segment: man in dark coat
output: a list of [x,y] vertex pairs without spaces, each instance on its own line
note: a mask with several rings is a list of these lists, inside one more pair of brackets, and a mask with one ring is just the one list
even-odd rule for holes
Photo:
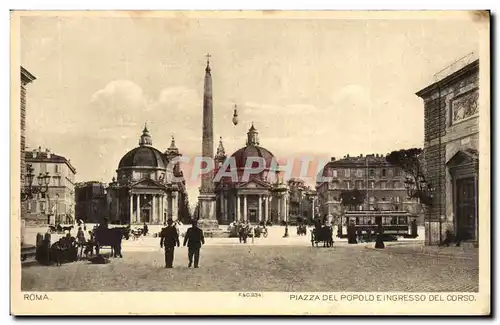
[[175,246],[180,247],[179,236],[177,230],[173,225],[173,219],[168,219],[167,223],[167,227],[163,228],[160,234],[160,247],[164,247],[165,255],[165,260],[166,268],[173,268],[174,250]]
[[198,268],[200,253],[200,249],[203,244],[205,244],[203,232],[199,227],[198,229],[198,224],[197,220],[192,220],[192,226],[187,231],[184,239],[183,246],[188,246],[188,256],[189,262],[188,267],[192,266],[193,258],[194,256],[194,268]]

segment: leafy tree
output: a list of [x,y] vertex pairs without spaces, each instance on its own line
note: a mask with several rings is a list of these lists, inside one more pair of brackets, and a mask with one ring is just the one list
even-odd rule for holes
[[428,205],[432,205],[432,197],[429,193],[431,188],[430,184],[426,181],[424,167],[422,163],[423,154],[423,150],[419,148],[413,148],[409,149],[404,149],[392,152],[386,156],[386,161],[393,165],[402,169],[406,175],[406,179],[405,183],[413,189],[409,195],[412,198],[416,198],[420,199],[421,203]]
[[357,189],[353,189],[351,190],[345,190],[341,191],[340,196],[340,200],[341,204],[345,207],[347,207],[350,209],[354,209],[358,206],[362,205],[364,203],[366,196],[366,191],[361,190]]

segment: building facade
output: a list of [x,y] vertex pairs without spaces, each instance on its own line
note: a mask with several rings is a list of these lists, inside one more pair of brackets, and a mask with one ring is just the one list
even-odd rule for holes
[[305,184],[304,180],[297,178],[291,178],[288,182],[290,200],[289,217],[290,222],[292,223],[296,222],[298,218],[308,221],[312,222],[316,214],[315,203],[316,205],[316,191],[311,188]]
[[340,199],[342,191],[356,189],[366,191],[366,197],[364,205],[359,209],[368,210],[391,210],[408,211],[413,214],[421,216],[419,221],[422,222],[422,212],[419,204],[416,200],[408,198],[407,191],[404,185],[405,175],[403,171],[387,162],[384,155],[374,154],[370,154],[365,156],[361,155],[356,157],[351,157],[347,155],[338,160],[332,156],[330,163],[329,161],[322,170],[321,175],[328,179],[324,181],[320,178],[316,188],[318,199],[319,211],[321,215],[328,214],[334,216],[340,216],[343,210]]
[[47,192],[36,195],[33,199],[29,199],[23,203],[26,210],[26,218],[33,221],[39,221],[53,224],[58,222],[63,223],[68,223],[73,222],[75,210],[75,178],[76,170],[69,160],[65,157],[52,153],[48,148],[43,152],[41,147],[25,153],[25,162],[33,167],[35,178],[34,183],[36,182],[36,178],[40,173],[44,174],[49,172],[50,181]]
[[80,219],[88,223],[100,223],[105,217],[109,215],[109,207],[108,205],[105,184],[97,181],[91,181],[89,182],[77,183],[75,187],[75,218]]
[[[246,146],[241,148],[227,158],[221,138],[215,159],[216,167],[215,174],[216,176],[221,168],[226,174],[231,174],[235,177],[224,176],[214,179],[216,196],[216,207],[217,219],[220,224],[227,224],[240,221],[253,223],[268,222],[275,224],[288,220],[290,203],[288,186],[284,182],[275,157],[270,151],[260,145],[257,129],[252,125],[247,134]],[[253,174],[247,171],[251,168],[257,168],[260,160],[264,166],[261,172]]]
[[[26,97],[26,87],[29,83],[33,82],[36,78],[27,70],[21,66],[20,69],[20,75],[21,79],[20,88],[20,128],[21,132],[20,145],[20,174],[21,186],[24,186],[25,182],[26,167],[25,166],[25,156],[26,134],[26,106],[27,102]],[[26,214],[26,204],[21,204],[21,218],[23,219]]]
[[435,82],[416,93],[424,101],[425,131],[425,143],[424,147],[426,176],[428,182],[435,188],[434,203],[426,209],[426,243],[430,245],[438,244],[444,239],[447,229],[465,240],[469,240],[477,243],[478,237],[478,192],[479,158],[479,60],[472,55],[464,58],[448,69],[435,76]]
[[126,153],[120,161],[117,171],[117,177],[113,179],[107,188],[107,203],[109,207],[109,219],[111,223],[130,224],[146,223],[153,224],[164,224],[169,217],[174,220],[183,219],[187,209],[187,194],[182,172],[178,163],[172,163],[173,158],[180,155],[173,138],[171,145],[164,153],[153,147],[152,138],[146,125],[139,141],[139,146]]

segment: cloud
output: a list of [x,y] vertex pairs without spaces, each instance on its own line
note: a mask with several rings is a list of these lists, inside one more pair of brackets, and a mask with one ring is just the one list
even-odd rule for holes
[[129,108],[140,108],[144,109],[147,105],[147,101],[144,95],[142,88],[133,82],[128,80],[116,80],[108,83],[104,88],[97,91],[91,96],[91,103],[96,103],[108,109],[119,111],[126,110]]

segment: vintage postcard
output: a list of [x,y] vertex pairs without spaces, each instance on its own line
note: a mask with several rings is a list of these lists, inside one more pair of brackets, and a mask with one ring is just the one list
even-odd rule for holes
[[486,11],[255,11],[223,12],[195,11],[11,11],[11,41],[11,314],[18,315],[490,315],[490,13]]

